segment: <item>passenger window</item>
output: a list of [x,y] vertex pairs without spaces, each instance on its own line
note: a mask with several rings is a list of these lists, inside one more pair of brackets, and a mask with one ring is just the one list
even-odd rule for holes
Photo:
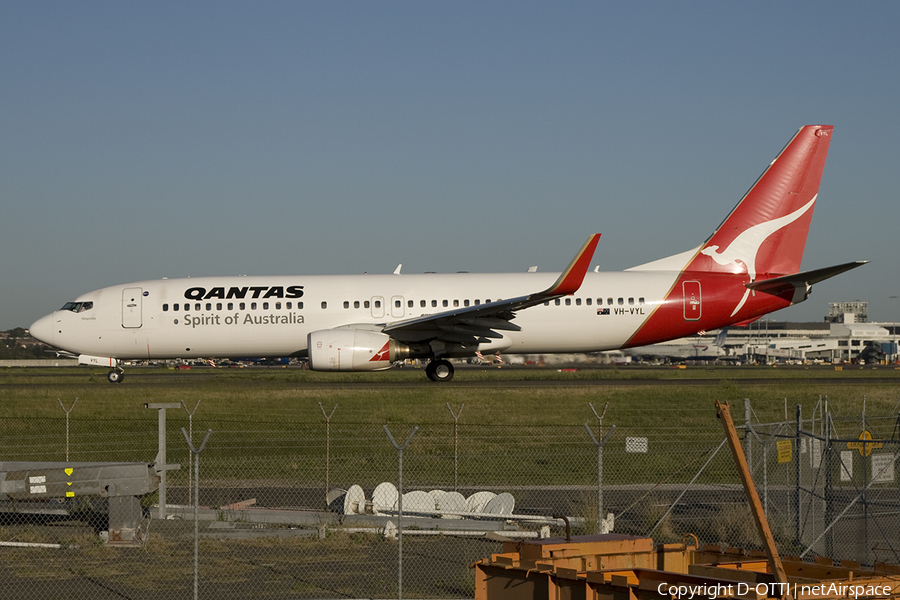
[[291,303],[290,301],[286,303],[286,309],[288,309],[288,310],[292,309],[292,301]]
[[628,299],[628,303],[629,305],[633,305],[634,303],[634,299],[633,297],[629,297]]
[[196,311],[200,311],[201,309],[201,305],[200,303],[196,303],[195,305],[195,309]]
[[173,304],[173,311],[179,311],[179,305],[180,304],[177,303]]
[[280,310],[281,308],[281,304],[280,302],[276,302],[275,304],[275,308],[276,310]]
[[216,305],[216,309],[221,311],[223,307],[223,304],[221,303],[217,303]]
[[455,307],[459,307],[459,301],[458,299],[454,299],[453,302],[453,306]]
[[206,305],[206,309],[207,311],[211,311],[212,309],[212,303],[207,303]]
[[586,305],[591,306],[592,304],[592,299],[590,298],[585,299]]
[[363,304],[365,309],[369,309],[370,307],[370,301],[367,300],[366,302],[365,300]]
[[382,304],[381,305],[381,300],[375,300],[374,303],[374,307],[377,308],[381,308]]
[[245,310],[246,306],[247,305],[243,302],[239,303],[239,309],[241,310]]
[[349,309],[349,301],[344,301],[343,304],[343,308],[345,309]]
[[467,299],[465,299],[463,303],[465,307],[468,307],[470,304],[469,300]]
[[566,298],[565,301],[565,303],[567,306],[571,306],[571,298]]
[[561,304],[561,300],[558,298],[554,300],[554,302],[556,306],[560,306]]
[[355,309],[358,309],[360,306],[360,302],[355,300],[353,305]]
[[399,300],[395,300],[395,307],[398,308],[402,308],[402,302]]
[[164,312],[168,312],[169,308],[169,305],[167,304],[163,304],[162,309]]
[[581,298],[576,298],[575,303],[577,306],[581,306],[582,302]]
[[297,307],[298,309],[302,309],[304,308],[304,304],[302,301],[297,303]]
[[437,307],[438,306],[437,302],[438,301],[433,299],[431,302],[431,306],[433,307]]
[[269,308],[269,304],[268,302],[264,302],[262,305],[263,310],[268,310]]
[[480,305],[480,299],[475,299],[474,303],[476,306]]
[[638,300],[639,304],[642,305],[645,303],[645,299],[644,297],[640,297]]
[[611,298],[607,298],[607,304],[611,306],[612,305],[614,304],[614,299],[610,297]]
[[448,307],[448,299],[447,301],[446,299],[442,301],[442,306],[444,307]]
[[420,307],[424,308],[427,306],[427,302],[424,300],[420,300]]
[[257,303],[253,302],[250,305],[251,310],[256,310],[257,306]]
[[327,309],[327,303],[326,301],[322,301],[321,304],[321,308],[323,309]]
[[234,307],[234,304],[230,302],[227,305],[227,310],[232,311]]
[[189,303],[185,303],[184,306],[184,311],[190,311],[190,305]]
[[414,306],[414,301],[410,300],[408,302],[408,308],[413,308]]
[[623,305],[624,303],[624,298],[620,297],[619,299],[618,297],[618,303],[619,305]]

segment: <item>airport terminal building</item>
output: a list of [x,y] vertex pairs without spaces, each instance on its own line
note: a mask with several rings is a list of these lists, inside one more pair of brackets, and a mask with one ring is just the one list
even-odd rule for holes
[[829,313],[821,323],[798,323],[761,319],[745,327],[730,327],[724,336],[720,330],[710,331],[703,335],[626,351],[633,356],[649,357],[654,355],[672,360],[679,359],[722,360],[759,363],[820,361],[834,363],[862,363],[866,364],[895,363],[899,360],[900,322],[873,323],[868,321],[868,307],[866,302],[836,302],[829,305]]

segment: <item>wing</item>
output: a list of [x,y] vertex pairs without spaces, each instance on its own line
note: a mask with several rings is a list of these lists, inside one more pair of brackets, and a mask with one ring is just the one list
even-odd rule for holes
[[435,341],[466,346],[487,343],[492,339],[499,339],[503,337],[502,331],[520,331],[520,327],[511,322],[517,312],[550,300],[575,293],[581,285],[599,240],[600,234],[592,234],[554,284],[545,290],[531,294],[475,306],[464,307],[416,318],[391,323],[382,328],[383,332],[398,340],[405,342],[428,342]]

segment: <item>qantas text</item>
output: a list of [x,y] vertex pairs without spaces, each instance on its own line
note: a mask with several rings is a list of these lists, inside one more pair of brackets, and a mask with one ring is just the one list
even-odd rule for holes
[[283,298],[294,299],[303,297],[303,286],[294,285],[292,286],[259,286],[231,287],[227,289],[223,287],[214,287],[208,290],[203,287],[195,287],[187,289],[184,293],[184,298],[192,300],[225,299],[245,299],[250,292],[250,299]]

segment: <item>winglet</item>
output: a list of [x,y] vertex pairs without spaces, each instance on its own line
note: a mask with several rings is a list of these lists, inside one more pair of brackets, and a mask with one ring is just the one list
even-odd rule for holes
[[588,269],[600,237],[599,233],[591,235],[569,265],[561,274],[557,281],[549,288],[540,294],[543,296],[553,296],[574,294],[580,287]]

